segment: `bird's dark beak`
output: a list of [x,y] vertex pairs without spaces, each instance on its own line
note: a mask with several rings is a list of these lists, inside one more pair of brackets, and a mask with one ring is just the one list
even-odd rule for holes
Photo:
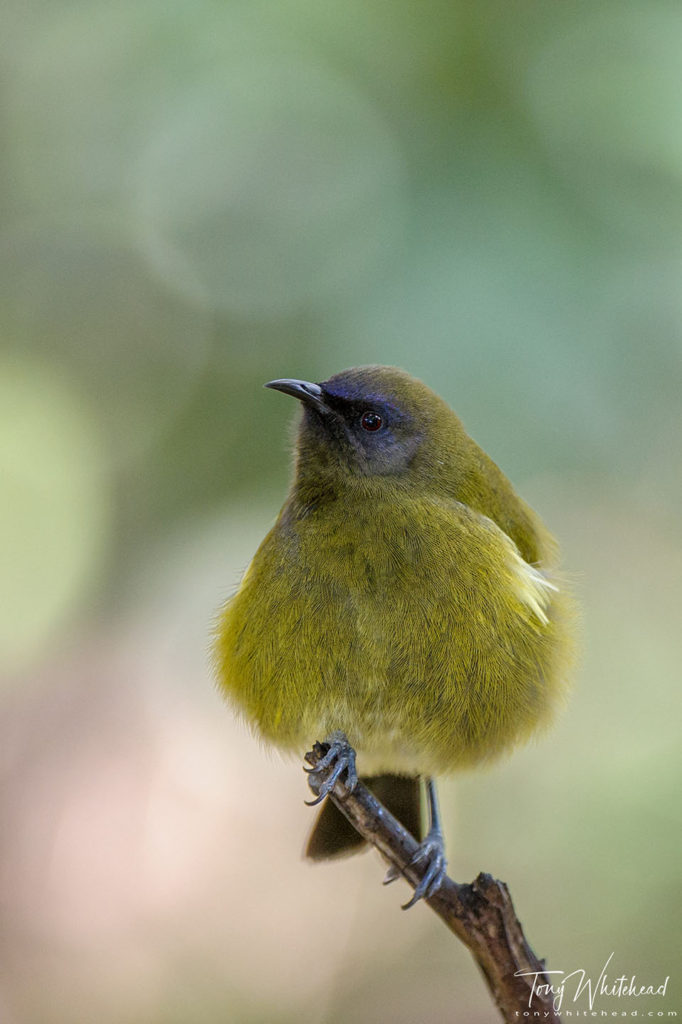
[[278,379],[268,382],[263,386],[282,392],[298,399],[307,405],[323,413],[329,412],[329,408],[325,403],[323,390],[318,384],[295,379]]

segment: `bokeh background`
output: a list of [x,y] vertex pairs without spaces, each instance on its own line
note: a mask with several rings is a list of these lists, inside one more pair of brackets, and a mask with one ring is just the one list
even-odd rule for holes
[[559,536],[584,609],[585,648],[571,706],[554,733],[484,773],[443,784],[451,873],[464,882],[483,868],[508,881],[531,942],[555,969],[598,971],[613,951],[612,973],[658,984],[671,974],[666,1000],[626,1008],[682,1010],[679,937],[682,416],[682,11],[679,3],[353,0],[88,1],[7,0],[3,9],[0,138],[0,502],[2,686],[0,690],[0,1020],[5,1024],[176,1024],[494,1021],[497,1017],[471,959],[424,906],[401,914],[405,887],[380,888],[383,867],[376,854],[311,868],[300,857],[311,815],[301,766],[261,749],[214,691],[207,653],[211,622],[279,509],[289,477],[291,403],[260,386],[278,375],[320,380],[348,365],[378,361],[402,366],[437,388]]

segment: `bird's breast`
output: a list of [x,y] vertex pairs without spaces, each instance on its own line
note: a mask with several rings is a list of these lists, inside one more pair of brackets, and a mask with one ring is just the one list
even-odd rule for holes
[[354,508],[341,505],[299,519],[283,517],[260,548],[239,591],[224,613],[219,642],[221,680],[236,702],[272,741],[299,749],[339,728],[356,746],[376,754],[384,769],[401,771],[421,760],[427,771],[470,763],[503,749],[548,714],[559,686],[557,673],[562,657],[561,602],[540,571],[525,564],[511,540],[489,520],[455,502],[408,500]]

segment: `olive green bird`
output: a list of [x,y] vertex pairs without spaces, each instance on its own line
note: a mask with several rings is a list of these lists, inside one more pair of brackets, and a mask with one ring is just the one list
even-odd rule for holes
[[[318,737],[328,737],[319,800],[343,777],[351,790],[361,773],[378,796],[421,842],[417,859],[427,862],[424,877],[408,906],[438,889],[446,864],[433,777],[491,761],[548,723],[561,700],[573,653],[573,604],[556,574],[557,548],[552,537],[493,461],[473,442],[450,407],[424,384],[395,367],[367,366],[344,371],[319,384],[288,378],[265,385],[301,400],[303,411],[296,444],[294,480],[284,506],[219,619],[215,650],[220,684],[232,703],[268,742],[300,756]],[[306,850],[316,860],[359,848],[363,841],[332,803],[324,804]],[[429,831],[422,840],[420,777],[427,780]]]

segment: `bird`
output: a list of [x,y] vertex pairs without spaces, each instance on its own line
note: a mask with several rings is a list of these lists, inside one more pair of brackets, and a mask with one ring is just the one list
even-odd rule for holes
[[[564,702],[575,656],[576,604],[559,570],[558,543],[490,457],[469,437],[455,411],[429,387],[400,368],[372,365],[349,368],[320,383],[291,378],[274,379],[263,386],[298,399],[302,409],[295,445],[293,483],[274,525],[260,545],[237,590],[219,613],[213,643],[218,684],[232,705],[267,743],[300,756],[314,738],[325,737],[318,801],[322,801],[340,780],[351,792],[360,777],[420,842],[414,862],[424,862],[423,878],[406,907],[433,896],[445,876],[447,864],[435,778],[489,763],[548,726]],[[322,860],[359,850],[365,842],[329,800],[324,803],[307,845],[307,857]],[[422,827],[425,800],[429,826]]]

